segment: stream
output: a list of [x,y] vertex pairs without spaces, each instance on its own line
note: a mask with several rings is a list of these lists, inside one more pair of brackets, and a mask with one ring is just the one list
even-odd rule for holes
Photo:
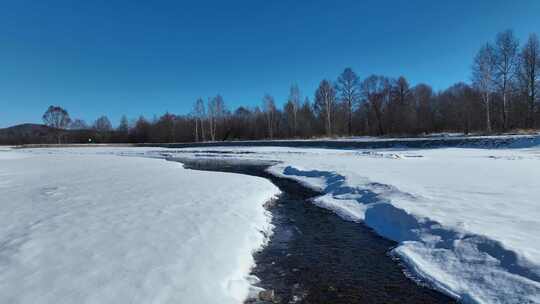
[[278,199],[267,207],[273,216],[272,223],[275,228],[268,245],[254,255],[256,264],[251,273],[262,280],[256,285],[270,291],[271,296],[249,300],[245,303],[312,303],[316,304],[375,303],[456,303],[452,298],[430,288],[428,284],[407,274],[407,269],[399,260],[390,254],[391,249],[398,244],[379,236],[364,224],[345,221],[332,212],[314,205],[309,199],[321,194],[289,179],[276,177],[265,171],[269,164],[227,164],[219,161],[205,162],[183,159],[184,166],[191,169],[244,174],[266,178],[275,184],[282,192]]

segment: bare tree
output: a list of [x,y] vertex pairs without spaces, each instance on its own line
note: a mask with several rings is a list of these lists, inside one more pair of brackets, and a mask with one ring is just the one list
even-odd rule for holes
[[361,84],[363,98],[367,101],[374,114],[377,121],[377,131],[378,135],[384,135],[385,131],[383,125],[383,107],[387,98],[389,91],[390,86],[388,78],[381,76],[375,75],[371,75],[364,80]]
[[224,100],[222,96],[218,94],[215,98],[216,102],[215,101],[216,107],[216,111],[217,117],[216,115],[217,121],[217,126],[220,126],[221,130],[220,130],[222,137],[222,141],[224,138],[224,134],[222,133],[226,131],[225,121],[226,115],[226,108]]
[[120,120],[120,122],[117,129],[120,132],[126,134],[129,132],[129,122],[126,116],[124,115],[123,115]]
[[122,115],[118,126],[116,129],[117,132],[116,137],[119,142],[128,142],[129,140],[130,127],[128,119],[126,115]]
[[43,115],[42,118],[45,124],[50,127],[57,129],[65,129],[69,124],[71,120],[67,111],[59,106],[53,106],[51,105]]
[[53,106],[51,105],[43,115],[42,118],[46,125],[55,129],[57,139],[57,143],[61,142],[62,133],[61,130],[66,128],[69,124],[71,120],[67,111],[59,106]]
[[432,105],[433,91],[431,87],[425,84],[419,84],[412,88],[412,94],[416,111],[416,128],[417,132],[426,133],[433,128],[433,114]]
[[[261,105],[252,107],[239,106],[232,115],[226,108],[222,97],[218,95],[205,101],[200,98],[196,100],[191,113],[184,115],[175,115],[167,113],[159,118],[155,116],[153,120],[140,119],[128,126],[127,118],[123,117],[118,128],[113,131],[107,117],[102,117],[94,124],[95,128],[104,132],[73,131],[61,133],[62,128],[83,129],[87,126],[81,119],[70,123],[68,112],[60,107],[51,106],[43,116],[43,121],[59,134],[58,139],[81,143],[89,136],[96,137],[97,142],[119,142],[127,139],[133,142],[149,142],[194,141],[237,139],[249,139],[297,137],[336,136],[358,134],[391,135],[451,131],[473,132],[515,128],[538,128],[540,121],[539,103],[540,77],[540,42],[535,34],[531,34],[522,48],[511,29],[498,33],[493,45],[484,44],[475,57],[472,66],[472,85],[460,82],[436,92],[426,84],[410,85],[404,76],[394,79],[383,76],[371,75],[361,82],[351,68],[344,69],[334,83],[327,80],[321,81],[315,93],[315,100],[302,102],[298,85],[291,84],[285,105],[278,108],[273,97],[266,93]],[[43,139],[18,135],[17,142],[56,140],[49,136]],[[0,137],[0,143],[7,142],[4,137]]]
[[263,98],[263,109],[265,114],[267,126],[268,134],[269,138],[272,139],[274,138],[275,129],[276,121],[276,114],[277,110],[275,104],[274,98],[270,95],[269,94],[265,94]]
[[490,107],[491,97],[494,87],[494,77],[495,67],[494,48],[488,43],[481,47],[481,48],[475,57],[472,69],[473,69],[473,84],[481,93],[486,112],[486,131],[491,133],[491,124]]
[[215,141],[216,135],[215,137],[216,123],[216,109],[215,98],[208,98],[207,106],[208,112],[209,129],[209,133],[211,141]]
[[495,50],[495,81],[499,92],[502,98],[502,114],[503,130],[506,130],[508,125],[508,97],[512,81],[514,80],[519,62],[518,51],[519,43],[512,30],[506,30],[506,31],[498,33],[496,37]]
[[145,143],[150,141],[151,139],[151,132],[152,126],[151,122],[150,122],[142,116],[140,116],[136,121],[133,129],[134,137],[135,141],[138,142]]
[[529,128],[533,128],[535,123],[534,119],[535,105],[537,97],[537,92],[540,80],[540,43],[536,34],[531,34],[528,39],[521,52],[520,69],[520,76],[523,86],[528,98],[528,110],[527,125]]
[[396,88],[395,93],[397,101],[402,104],[406,103],[407,98],[410,93],[409,84],[405,77],[401,76],[400,76],[395,83],[396,84]]
[[298,117],[297,119],[299,109],[300,109],[301,104],[301,100],[300,102],[301,97],[299,88],[297,84],[293,84],[290,88],[288,100],[288,102],[290,105],[293,123],[292,122],[293,136],[297,136],[297,131],[298,123],[297,125]]
[[193,115],[193,120],[195,125],[194,126],[194,140],[195,142],[199,142],[199,121],[195,115],[194,113]]
[[94,126],[94,129],[101,132],[110,131],[112,130],[112,125],[110,121],[107,116],[100,116],[95,122],[93,128]]
[[84,120],[80,119],[74,119],[69,125],[69,129],[74,130],[83,130],[88,129],[88,126]]
[[391,128],[394,133],[408,133],[413,129],[415,114],[414,108],[411,104],[411,93],[409,84],[404,76],[400,76],[397,80],[391,82],[392,87],[391,90],[392,95],[391,102],[391,115],[390,120]]
[[340,100],[344,103],[346,107],[347,123],[347,132],[350,137],[352,134],[352,115],[354,110],[353,107],[357,106],[360,99],[360,81],[358,77],[354,71],[350,68],[346,68],[339,76],[337,80],[336,88],[340,95]]
[[330,81],[326,80],[326,79],[321,81],[321,82],[315,93],[315,107],[321,117],[324,117],[324,123],[327,136],[332,136],[333,132],[333,128],[335,104],[336,94],[333,86]]
[[[477,103],[479,98],[472,93],[474,90],[468,85],[462,82],[453,85],[440,94],[440,100],[445,103],[445,107],[440,110],[443,115],[442,119],[445,121],[445,125],[450,127],[451,129],[463,131],[464,134],[468,134],[472,127],[473,123],[472,119],[473,115],[472,103],[476,97]],[[482,111],[480,111],[477,117],[482,115]]]
[[[195,103],[194,107],[195,123],[196,141],[199,140],[199,136],[202,141],[206,140],[204,124],[206,114],[204,102],[202,98],[198,98]],[[198,128],[200,128],[200,135],[198,132]]]
[[301,106],[298,113],[298,125],[297,134],[303,137],[312,137],[314,134],[314,127],[316,118],[315,117],[312,104],[308,97],[305,97],[304,101]]
[[[167,111],[167,112],[158,119],[154,124],[154,136],[156,141],[163,142],[174,142],[176,139],[176,135],[175,130],[177,118],[176,115],[172,114]],[[191,138],[192,141],[192,137]]]
[[208,100],[208,112],[210,127],[210,132],[211,140],[214,141],[216,140],[217,126],[221,123],[224,118],[225,110],[225,105],[222,96],[219,94],[212,98]]

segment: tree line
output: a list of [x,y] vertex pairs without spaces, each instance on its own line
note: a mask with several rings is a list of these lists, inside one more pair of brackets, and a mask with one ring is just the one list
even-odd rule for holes
[[[71,120],[67,111],[59,107],[51,106],[43,116],[44,123],[59,130],[79,130],[64,140],[72,142],[85,142],[89,139],[98,142],[178,142],[302,138],[367,135],[382,136],[411,136],[435,132],[491,133],[522,129],[538,129],[540,125],[540,115],[538,108],[540,81],[540,43],[536,34],[530,34],[527,40],[521,45],[511,29],[497,34],[494,40],[483,45],[474,58],[471,68],[471,81],[457,83],[444,90],[436,92],[427,84],[422,83],[412,86],[404,76],[394,78],[373,74],[362,79],[352,68],[347,68],[334,80],[323,78],[312,97],[304,96],[296,84],[290,85],[288,97],[282,108],[278,107],[273,96],[269,94],[263,95],[259,106],[241,106],[233,110],[229,109],[221,95],[194,101],[190,114],[178,115],[167,113],[149,120],[142,116],[134,120],[129,120],[124,115],[115,129],[106,116],[100,117],[90,126],[80,119]],[[81,130],[92,130],[85,133]]]

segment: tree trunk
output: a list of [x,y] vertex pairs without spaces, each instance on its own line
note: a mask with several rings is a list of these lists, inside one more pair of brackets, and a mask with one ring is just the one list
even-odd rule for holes
[[348,135],[351,136],[352,136],[352,104],[351,99],[349,99],[348,104]]
[[507,119],[508,115],[507,111],[507,97],[506,90],[504,87],[503,92],[503,98],[502,113],[503,127],[503,131],[506,131],[507,129]]
[[293,112],[293,137],[296,138],[297,134],[297,109],[294,109]]
[[529,96],[529,109],[527,126],[532,129],[533,127],[534,129],[534,95],[531,94],[530,98]]
[[210,117],[209,121],[210,125],[209,128],[210,126],[210,135],[211,141],[215,141],[215,122],[214,117]]
[[201,133],[201,137],[202,141],[206,141],[204,129],[204,119],[200,118]]
[[198,142],[199,140],[198,125],[198,119],[195,119],[195,142]]
[[534,128],[535,124],[535,119],[534,115],[536,94],[536,90],[535,85],[536,85],[536,81],[533,80],[532,85],[531,91],[530,110],[530,115],[531,119],[530,122],[530,127],[533,128]]
[[376,107],[375,112],[375,114],[377,119],[379,135],[381,136],[384,135],[384,131],[382,121],[382,115],[379,108],[378,110]]
[[486,131],[489,133],[491,133],[491,123],[490,110],[490,106],[489,93],[485,93],[485,98],[484,96],[486,108]]
[[330,107],[331,106],[327,105],[327,135],[330,136],[331,136],[332,132],[331,119]]

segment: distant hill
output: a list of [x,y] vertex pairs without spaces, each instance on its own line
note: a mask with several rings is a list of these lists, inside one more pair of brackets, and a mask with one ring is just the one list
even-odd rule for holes
[[54,132],[55,129],[42,124],[24,123],[25,124],[21,124],[1,129],[0,130],[0,134],[8,134],[6,133],[15,134],[25,134],[29,135],[34,134],[44,134]]
[[28,123],[26,124],[22,124],[2,129],[0,129],[0,144],[5,145],[13,145],[33,143],[52,143],[57,141],[57,137],[59,130],[44,125],[38,124],[32,124]]
[[115,137],[115,131],[105,132],[98,132],[94,130],[64,130],[52,128],[45,125],[28,123],[0,129],[0,145],[12,145],[35,144],[51,144],[62,143],[88,143],[90,138],[93,143],[107,142],[115,140],[115,141],[119,141],[119,139]]

